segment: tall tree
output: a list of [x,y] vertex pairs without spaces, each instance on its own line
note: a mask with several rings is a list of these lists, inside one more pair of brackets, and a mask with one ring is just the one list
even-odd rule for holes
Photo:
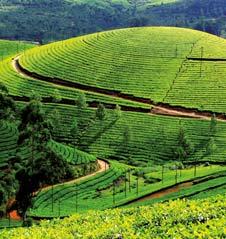
[[19,138],[18,142],[19,146],[23,145],[23,147],[31,147],[31,156],[26,161],[25,166],[17,173],[16,178],[18,179],[20,186],[16,196],[18,210],[21,214],[25,221],[27,209],[31,206],[32,202],[32,197],[33,193],[37,191],[43,184],[50,184],[72,176],[70,169],[66,161],[63,160],[60,156],[55,153],[48,147],[48,143],[51,138],[52,123],[45,118],[45,113],[42,108],[42,105],[38,96],[33,96],[29,103],[22,109],[21,114],[21,122],[18,128],[19,130]]
[[123,140],[122,144],[125,157],[126,156],[128,160],[129,162],[131,158],[130,143],[131,145],[132,135],[131,127],[128,125],[126,125],[124,129],[123,136]]
[[70,131],[73,141],[74,149],[74,156],[75,158],[76,146],[78,142],[78,138],[79,138],[78,136],[79,132],[78,125],[76,117],[73,121]]
[[87,107],[87,103],[85,94],[84,93],[80,93],[80,94],[77,101],[77,106],[79,110],[83,110]]
[[0,82],[0,119],[6,119],[11,120],[9,119],[14,119],[14,116],[16,108],[15,103],[11,97],[10,98],[8,90],[7,88],[4,84]]
[[117,120],[121,118],[122,114],[121,109],[121,107],[117,104],[114,110],[114,114]]
[[181,126],[180,126],[178,135],[177,140],[177,145],[173,148],[174,158],[182,163],[187,159],[188,159],[191,154],[192,154],[193,150],[192,144],[191,143],[187,137],[185,133],[184,128]]
[[99,103],[96,111],[96,118],[101,121],[103,121],[106,117],[106,113],[107,115],[106,110],[104,105],[100,103],[100,105]]

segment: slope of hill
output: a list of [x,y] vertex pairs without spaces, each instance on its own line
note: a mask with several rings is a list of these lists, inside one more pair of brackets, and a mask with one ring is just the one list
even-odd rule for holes
[[[197,31],[185,29],[157,27],[149,27],[145,28],[135,28],[118,30],[99,33],[55,43],[31,50],[27,52],[19,58],[18,64],[31,75],[35,73],[49,81],[54,83],[54,77],[63,85],[80,88],[92,92],[98,92],[100,88],[106,91],[110,95],[119,95],[120,93],[142,98],[148,101],[169,103],[172,105],[182,106],[215,112],[225,112],[224,102],[226,98],[224,85],[226,80],[225,75],[226,68],[225,66],[226,56],[225,52],[226,42],[224,39],[208,34]],[[205,100],[208,94],[208,101]]]
[[[0,178],[0,183],[1,197],[0,206],[4,205],[10,197],[13,197],[16,190],[17,190],[18,184],[14,177],[17,171],[20,167],[19,163],[21,163],[20,160],[23,160],[24,162],[30,158],[32,154],[30,147],[19,147],[17,142],[18,138],[18,132],[15,123],[12,123],[5,121],[0,120],[0,167],[1,171]],[[56,142],[52,140],[49,142],[49,146],[53,151],[62,156],[63,160],[67,161],[71,166],[75,177],[79,177],[92,172],[98,169],[97,161],[96,157],[84,152]],[[36,152],[35,157],[38,160],[40,156],[40,152]]]
[[0,40],[0,59],[1,61],[8,57],[9,57],[13,55],[18,54],[21,52],[23,52],[30,48],[35,47],[35,45],[31,43],[27,42],[20,41],[16,41]]
[[153,238],[157,239],[170,238],[186,238],[193,239],[198,238],[202,239],[207,238],[225,238],[226,235],[224,226],[226,222],[225,213],[226,200],[225,196],[211,198],[207,200],[188,201],[182,200],[178,200],[164,204],[157,204],[152,207],[144,207],[125,209],[116,209],[96,212],[92,211],[84,215],[75,214],[74,216],[61,220],[57,219],[50,222],[46,221],[41,222],[40,226],[36,226],[29,228],[23,228],[6,231],[1,232],[2,238],[13,239],[20,238],[27,239],[31,238],[36,239],[46,238],[47,239],[59,238],[81,238],[85,239],[92,238],[96,239],[105,238],[121,238],[148,239]]
[[[82,162],[93,162],[97,158],[109,159],[110,167],[88,179],[53,186],[35,195],[33,206],[29,212],[29,216],[50,218],[69,215],[75,212],[83,212],[90,209],[104,209],[126,204],[145,196],[186,184],[188,188],[162,199],[203,195],[210,189],[215,195],[226,185],[220,181],[225,178],[225,154],[226,130],[224,101],[225,97],[223,84],[226,80],[224,76],[226,56],[224,49],[226,44],[224,39],[202,32],[185,29],[162,27],[149,27],[145,28],[131,28],[98,33],[54,43],[29,50],[15,57],[9,57],[0,63],[0,81],[6,85],[19,106],[23,106],[32,94],[32,90],[43,97],[46,116],[52,118],[53,109],[59,113],[59,124],[55,138],[62,143],[49,142],[53,149],[76,166]],[[74,150],[65,144],[72,145],[78,136],[77,147],[91,153],[94,157],[78,151],[78,157],[74,157]],[[79,130],[84,131],[80,136],[71,133],[71,126],[76,118]],[[163,105],[169,112],[168,116],[157,115],[156,108]],[[87,106],[79,108],[81,93],[87,96]],[[182,159],[180,144],[181,136],[187,150]],[[170,115],[176,104],[178,111],[185,115]],[[99,107],[98,101],[108,107],[98,114]],[[53,97],[57,94],[60,99],[54,102]],[[120,104],[123,108],[115,110],[116,104]],[[222,113],[216,117],[210,115],[214,113]],[[190,114],[186,111],[187,107],[191,110]],[[208,101],[205,100],[208,93]],[[214,68],[215,74],[211,73]]]
[[[28,72],[35,72],[34,78],[22,73],[13,67],[10,57],[0,64],[1,69],[0,76],[1,81],[5,83],[12,95],[17,96],[30,96],[34,89],[44,97],[53,96],[56,88],[62,98],[68,98],[75,102],[82,90],[87,95],[87,99],[91,106],[93,102],[111,103],[113,107],[117,103],[123,106],[127,105],[145,108],[143,112],[149,113],[151,100],[189,107],[193,107],[201,111],[205,109],[215,112],[225,112],[224,101],[225,97],[223,84],[225,80],[224,74],[225,40],[205,33],[191,30],[171,28],[133,28],[106,32],[98,34],[94,34],[48,45],[33,49],[20,56],[18,63]],[[123,148],[119,146],[123,140],[123,132],[128,124],[135,135],[131,137],[129,146],[134,164],[142,162],[146,163],[154,160],[158,162],[167,161],[173,158],[172,149],[175,145],[180,121],[188,136],[192,140],[195,150],[192,160],[197,156],[204,160],[224,160],[225,128],[224,122],[219,122],[215,140],[216,147],[211,156],[205,153],[207,143],[209,139],[209,122],[184,119],[173,119],[169,117],[163,117],[137,113],[136,109],[132,108],[133,112],[123,113],[122,118],[117,120],[111,110],[103,125],[93,125],[82,140],[82,147],[98,156],[122,158],[127,156]],[[63,127],[59,129],[60,135],[59,140],[71,143],[70,129],[73,119],[78,113],[75,107],[66,104],[46,104],[47,110],[56,107],[60,113]],[[86,122],[94,117],[95,112],[89,109],[83,116]],[[203,61],[199,59],[200,49],[203,49],[203,58],[207,58],[212,61]],[[222,61],[216,61],[212,58],[222,59]],[[64,81],[68,85],[59,85]],[[124,92],[126,98],[120,98]],[[43,78],[35,78],[37,74]],[[191,61],[188,57],[196,58]],[[55,80],[56,76],[58,78],[57,85]],[[140,98],[134,102],[135,97]],[[215,69],[214,75],[211,69]],[[205,99],[208,93],[208,101]],[[97,136],[102,133],[103,137]]]

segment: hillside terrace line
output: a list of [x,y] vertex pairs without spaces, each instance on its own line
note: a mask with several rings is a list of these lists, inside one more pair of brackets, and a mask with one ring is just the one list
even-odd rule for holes
[[[20,65],[19,60],[20,55],[12,59],[12,63],[13,67],[16,72],[24,77],[28,77],[34,80],[38,80],[43,81],[57,85],[63,86],[71,89],[72,88],[82,90],[89,93],[97,93],[101,95],[109,96],[127,100],[134,102],[142,103],[150,105],[150,109],[139,107],[128,106],[120,105],[123,111],[127,111],[145,113],[149,113],[153,115],[162,115],[176,117],[193,118],[206,120],[210,120],[214,113],[216,117],[219,121],[226,121],[226,117],[225,114],[212,112],[213,111],[201,111],[195,108],[188,108],[180,106],[172,106],[167,103],[155,103],[153,100],[145,98],[135,96],[131,94],[127,94],[117,90],[112,90],[90,86],[61,79],[60,78],[43,76],[35,72],[31,72]],[[194,58],[188,57],[187,60],[204,61],[226,61],[226,59],[202,58]],[[67,99],[63,99],[60,103],[65,104],[74,105],[74,100]],[[15,100],[20,101],[27,101],[30,99],[27,97],[12,96]],[[98,103],[97,101],[89,102],[89,107],[97,108]],[[105,104],[106,108],[113,109],[116,105],[107,103]],[[46,103],[53,103],[50,98],[51,97],[47,97],[42,99]]]

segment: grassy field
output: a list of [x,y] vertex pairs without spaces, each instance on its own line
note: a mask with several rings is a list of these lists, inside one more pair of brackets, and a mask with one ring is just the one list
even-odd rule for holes
[[13,239],[20,238],[27,239],[31,238],[38,239],[44,238],[49,239],[56,238],[82,238],[86,239],[91,238],[97,239],[104,238],[110,238],[157,239],[180,238],[193,239],[198,238],[202,239],[207,238],[225,238],[226,235],[224,226],[226,222],[225,215],[226,206],[225,195],[202,200],[190,201],[178,200],[163,204],[156,204],[151,207],[142,207],[130,209],[116,209],[103,211],[91,211],[84,215],[76,214],[71,217],[62,220],[56,219],[52,221],[45,221],[41,222],[40,226],[36,226],[29,228],[25,228],[15,229],[11,231],[5,231],[1,232],[1,238],[6,239]]

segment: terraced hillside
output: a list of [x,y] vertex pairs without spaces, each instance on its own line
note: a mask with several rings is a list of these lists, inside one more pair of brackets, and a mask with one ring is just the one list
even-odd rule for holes
[[[169,198],[203,196],[209,189],[218,194],[220,188],[224,189],[225,184],[220,181],[225,178],[225,156],[226,130],[224,85],[226,80],[224,73],[226,61],[225,40],[205,33],[186,29],[160,27],[142,28],[124,29],[99,33],[54,43],[29,50],[18,56],[10,57],[0,63],[0,81],[6,85],[19,106],[23,106],[34,91],[42,96],[47,117],[52,118],[51,111],[56,109],[60,115],[55,141],[48,142],[52,149],[76,167],[83,165],[79,170],[83,170],[87,162],[93,164],[98,157],[109,161],[110,167],[89,178],[53,186],[35,195],[33,208],[28,212],[34,217],[47,217],[66,216],[77,211],[81,212],[91,209],[104,209],[126,204],[160,190],[164,190],[186,183],[193,184],[188,189],[162,198],[163,202]],[[80,125],[86,125],[85,132],[78,141],[77,147],[95,156],[89,155],[71,147],[77,135],[72,135],[71,128],[75,118]],[[176,151],[179,144],[181,128],[189,145],[189,151],[183,161]],[[102,103],[108,108],[101,117],[97,116],[98,101]],[[87,107],[79,108],[79,98],[83,92],[87,99]],[[169,111],[167,116],[158,116],[160,107]],[[57,94],[61,99],[55,103],[53,98]],[[122,106],[120,111],[115,110],[116,104]],[[211,117],[212,113],[218,113],[217,118]],[[197,184],[194,180],[200,180]]]
[[[47,45],[39,49],[34,49],[19,57],[19,64],[29,73],[33,72],[46,78],[45,80],[54,82],[52,78],[57,78],[61,83],[66,85],[97,92],[101,89],[107,89],[109,94],[118,95],[119,93],[128,94],[157,102],[163,102],[203,110],[211,110],[215,112],[225,112],[224,102],[225,91],[224,84],[226,80],[224,76],[226,55],[225,51],[226,41],[218,37],[208,34],[196,31],[185,29],[158,27],[134,28],[111,31],[89,35]],[[205,101],[208,94],[208,102]]]
[[[0,123],[0,167],[1,171],[0,178],[0,187],[4,189],[6,188],[6,192],[9,190],[8,187],[17,187],[16,182],[11,180],[12,174],[15,174],[19,166],[18,162],[14,160],[20,160],[14,157],[16,156],[20,156],[21,160],[25,161],[32,157],[31,148],[23,146],[19,147],[17,142],[18,140],[18,132],[16,127],[14,123],[9,122],[1,120]],[[74,172],[75,177],[79,177],[92,172],[98,169],[97,161],[96,157],[89,154],[62,144],[56,142],[52,140],[49,143],[49,147],[56,153],[61,156],[66,161],[71,165]],[[39,160],[40,152],[35,152],[35,158]],[[11,169],[13,164],[14,171]],[[6,198],[10,195],[4,195]],[[9,185],[6,184],[7,181]]]

